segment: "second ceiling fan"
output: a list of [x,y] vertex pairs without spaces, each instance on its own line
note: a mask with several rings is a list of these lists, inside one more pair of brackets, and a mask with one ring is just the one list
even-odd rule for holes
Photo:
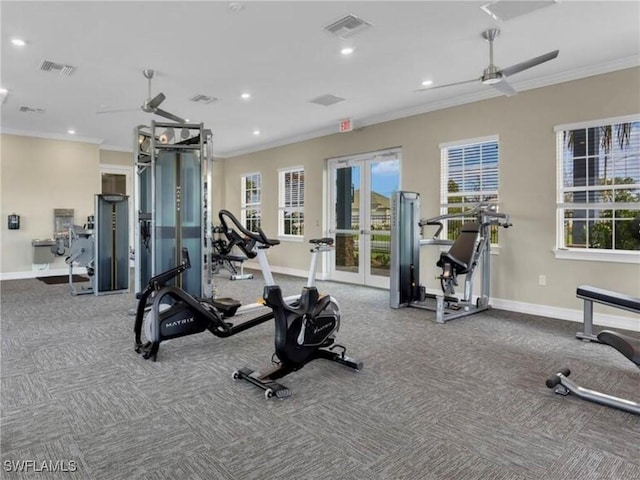
[[415,91],[424,91],[477,82],[491,86],[503,94],[509,96],[517,94],[511,85],[507,82],[507,78],[513,75],[541,64],[554,59],[558,56],[560,50],[555,50],[550,52],[502,69],[494,65],[493,54],[493,42],[500,32],[498,28],[491,28],[481,33],[482,37],[489,42],[489,65],[483,72],[482,76],[469,80],[442,85],[438,85],[431,87],[424,87]]
[[[167,97],[161,92],[153,97],[151,95],[151,83],[156,71],[149,69],[143,70],[143,74],[148,80],[148,95],[144,102],[140,107],[144,112],[154,114],[169,119],[178,123],[186,123],[186,120],[178,116],[159,108],[159,106]],[[110,110],[100,111],[96,113],[111,113],[127,111],[134,111],[138,109],[119,109],[115,110]]]

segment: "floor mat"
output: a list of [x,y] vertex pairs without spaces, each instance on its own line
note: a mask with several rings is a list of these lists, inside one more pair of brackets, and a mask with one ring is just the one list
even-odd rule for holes
[[[61,275],[59,276],[35,277],[39,280],[49,285],[69,283],[69,275]],[[80,282],[84,282],[89,281],[89,278],[84,276],[78,275],[73,275],[73,283]]]

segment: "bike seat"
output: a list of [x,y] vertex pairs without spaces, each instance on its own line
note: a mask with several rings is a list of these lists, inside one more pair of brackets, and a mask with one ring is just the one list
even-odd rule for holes
[[309,240],[309,243],[317,245],[320,244],[333,245],[334,241],[334,239],[330,237],[324,237],[322,238]]

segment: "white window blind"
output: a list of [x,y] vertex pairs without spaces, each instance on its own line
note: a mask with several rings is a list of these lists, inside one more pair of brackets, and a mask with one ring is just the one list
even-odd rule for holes
[[304,235],[304,188],[305,184],[304,171],[303,167],[298,167],[279,171],[279,235],[301,237]]
[[260,173],[254,173],[243,176],[241,179],[242,183],[241,188],[242,193],[241,204],[241,221],[246,228],[251,231],[256,232],[261,225],[261,191],[262,185]]
[[[498,136],[472,140],[462,141],[441,145],[441,215],[459,213],[472,208],[478,203],[487,201],[498,202],[499,172],[499,151]],[[455,218],[447,221],[442,237],[453,240],[457,237],[464,222],[473,220],[473,218]],[[491,243],[497,243],[497,228],[492,230]]]

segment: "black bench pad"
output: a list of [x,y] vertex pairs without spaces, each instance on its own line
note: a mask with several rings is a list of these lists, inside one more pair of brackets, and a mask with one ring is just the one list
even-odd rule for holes
[[578,298],[590,300],[616,307],[617,306],[636,313],[640,313],[640,298],[624,294],[595,287],[583,285],[578,287],[576,294]]
[[599,333],[597,337],[600,342],[608,345],[614,348],[630,360],[636,365],[640,367],[640,340],[626,335],[619,334],[615,332],[607,330],[604,330]]

